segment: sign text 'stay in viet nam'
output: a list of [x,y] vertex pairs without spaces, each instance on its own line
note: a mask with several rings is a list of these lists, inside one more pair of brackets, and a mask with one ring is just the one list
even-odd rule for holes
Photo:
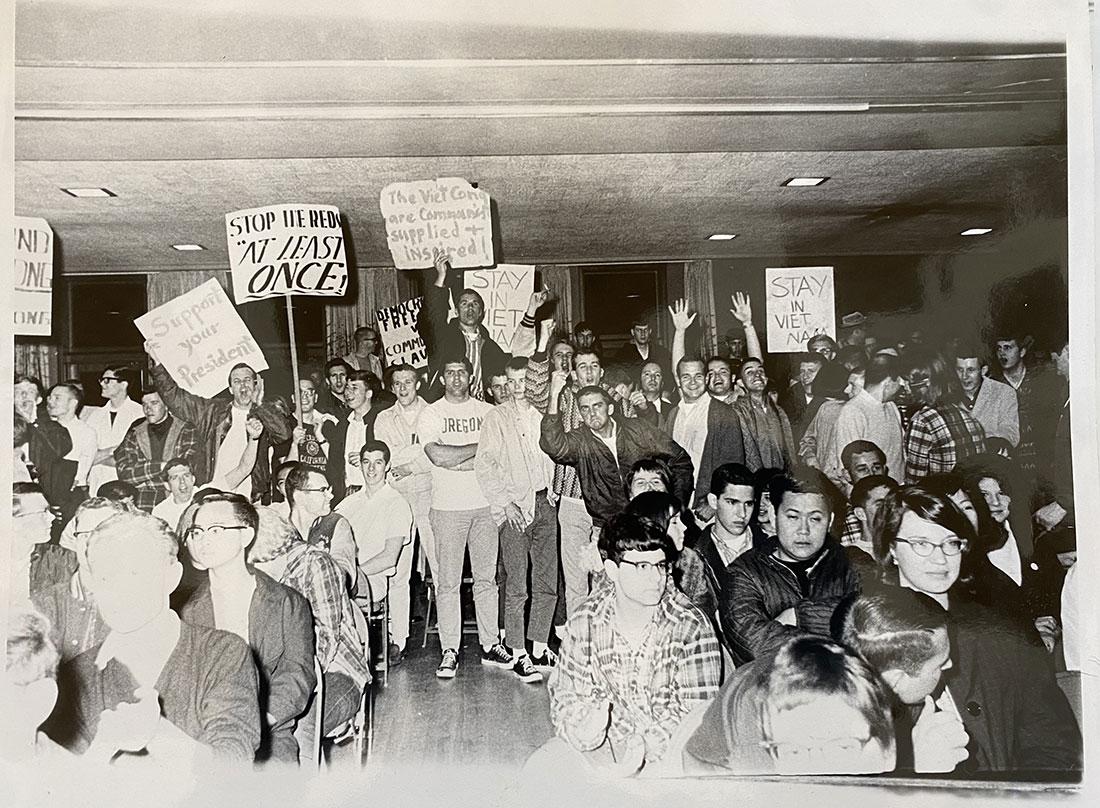
[[485,315],[483,323],[490,335],[505,352],[510,352],[514,333],[527,308],[534,283],[534,266],[502,264],[492,269],[467,270],[464,274],[464,286],[481,294],[485,304]]
[[490,195],[460,178],[442,178],[433,180],[392,183],[383,188],[380,197],[380,210],[386,224],[387,243],[397,269],[429,268],[433,266],[434,252],[438,249],[446,253],[453,268],[487,267],[494,264],[492,234]]
[[45,219],[31,217],[14,217],[15,237],[14,287],[12,299],[14,334],[30,336],[50,336],[52,312],[52,278],[54,243],[52,230]]
[[341,218],[338,208],[328,205],[302,204],[282,204],[226,213],[227,244],[233,283],[234,300],[239,304],[281,295],[344,296],[348,282],[348,269]]
[[376,323],[378,332],[382,341],[387,366],[405,363],[419,369],[427,367],[427,352],[425,344],[418,331],[418,318],[423,302],[423,297],[418,297],[393,306],[378,309],[376,313]]
[[822,334],[835,338],[835,305],[832,267],[800,267],[796,268],[766,268],[767,349],[770,353],[806,351],[806,343],[813,335]]
[[258,372],[269,368],[264,355],[218,281],[212,278],[198,287],[157,307],[134,321],[137,328],[151,343],[157,357],[180,387],[203,397],[214,397],[228,386],[228,375],[234,364],[245,363]]

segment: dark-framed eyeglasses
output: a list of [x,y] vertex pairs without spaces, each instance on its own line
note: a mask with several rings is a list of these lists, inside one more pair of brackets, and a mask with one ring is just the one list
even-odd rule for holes
[[99,381],[100,383],[119,382],[124,381],[121,378],[112,376],[105,376],[100,377]]
[[898,537],[894,542],[901,542],[909,545],[915,554],[921,557],[930,557],[935,549],[940,549],[945,556],[957,556],[968,549],[969,543],[967,539],[953,538],[947,539],[941,543],[936,543],[921,539],[909,539]]
[[786,742],[778,742],[766,741],[760,742],[760,746],[766,750],[775,758],[782,758],[788,760],[795,760],[806,759],[823,754],[857,754],[863,752],[872,739],[868,737],[863,739],[853,738],[836,739],[818,744],[798,744]]
[[317,488],[305,488],[295,489],[299,492],[329,492],[332,490],[331,486],[324,486]]
[[196,540],[204,535],[208,535],[212,538],[216,538],[222,535],[225,531],[234,530],[247,530],[248,526],[238,525],[211,525],[204,528],[195,526],[188,529],[185,533],[185,538],[188,542]]
[[666,575],[670,568],[670,563],[667,561],[651,562],[647,561],[639,561],[637,562],[624,559],[617,562],[621,565],[625,564],[634,567],[639,571],[645,573],[655,570]]

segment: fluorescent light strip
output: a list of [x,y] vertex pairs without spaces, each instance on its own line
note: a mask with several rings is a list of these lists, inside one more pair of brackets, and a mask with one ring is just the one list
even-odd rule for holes
[[992,228],[971,228],[961,232],[960,236],[975,236],[984,235],[992,232]]
[[72,197],[81,198],[108,198],[117,196],[107,188],[61,188],[61,190]]
[[790,187],[813,187],[821,185],[829,179],[829,177],[794,177],[782,183],[783,186]]
[[721,233],[716,233],[708,236],[708,240],[715,241],[727,241],[732,240],[736,238],[736,234]]
[[175,244],[171,247],[178,251],[201,251],[206,249],[202,245],[196,244]]

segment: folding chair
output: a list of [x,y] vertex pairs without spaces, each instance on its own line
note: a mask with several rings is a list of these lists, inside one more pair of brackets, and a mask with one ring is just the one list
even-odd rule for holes
[[315,701],[316,707],[312,754],[315,765],[323,772],[326,767],[326,758],[324,754],[324,742],[335,739],[337,746],[349,736],[353,738],[353,747],[357,763],[360,768],[364,767],[373,750],[374,728],[374,688],[375,674],[371,664],[369,623],[358,610],[353,610],[353,614],[357,615],[356,626],[364,640],[364,654],[368,667],[371,671],[371,680],[364,686],[356,712],[351,719],[328,736],[323,735],[324,696],[323,675],[319,662],[315,657],[315,672],[318,680],[315,689]]

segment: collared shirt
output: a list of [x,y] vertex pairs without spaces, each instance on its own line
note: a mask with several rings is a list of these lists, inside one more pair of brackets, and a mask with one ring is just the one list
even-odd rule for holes
[[316,654],[323,672],[333,671],[345,674],[361,689],[372,678],[364,660],[364,644],[356,628],[352,604],[344,584],[344,573],[331,557],[318,547],[296,542],[287,553],[287,564],[279,582],[296,590],[309,601],[313,613],[316,643]]
[[1022,561],[1016,539],[1007,520],[1003,526],[1007,533],[1007,539],[1002,547],[987,552],[987,556],[991,563],[1003,572],[1015,582],[1017,586],[1022,586]]
[[617,442],[618,428],[614,419],[610,417],[609,422],[611,426],[611,433],[609,437],[605,437],[592,430],[592,434],[606,446],[615,458],[618,463]]
[[959,404],[949,403],[934,406],[924,405],[913,415],[905,445],[905,483],[914,483],[929,475],[952,471],[961,459],[986,451],[985,430],[967,409]]
[[362,564],[376,556],[384,550],[387,539],[397,536],[403,536],[403,545],[411,541],[413,516],[409,504],[397,490],[386,482],[373,496],[364,488],[346,497],[336,508],[336,512],[344,516],[351,525],[357,551],[358,562]]
[[345,442],[345,481],[347,485],[361,485],[362,477],[358,466],[353,465],[346,457],[351,453],[358,455],[367,438],[367,430],[363,415],[353,411],[349,416]]
[[[89,476],[98,447],[98,439],[95,429],[76,417],[66,424],[62,424],[70,434],[72,449],[63,459],[76,461],[78,465],[73,485],[75,487],[89,486]],[[90,491],[93,496],[95,491]]]
[[[131,425],[145,416],[141,405],[127,397],[117,409],[110,400],[103,407],[87,408],[81,414],[82,420],[95,430],[97,438],[97,450],[117,447],[122,441]],[[100,463],[93,466],[89,478],[90,492],[94,494],[102,484],[118,479],[115,467]]]
[[818,451],[822,469],[833,479],[839,479],[843,468],[841,457],[844,448],[851,442],[857,440],[867,440],[876,444],[886,456],[887,474],[898,483],[904,482],[905,462],[903,447],[903,435],[901,415],[894,402],[881,402],[865,390],[860,390],[854,397],[843,405],[836,421],[832,450]]
[[584,750],[596,739],[579,738],[575,729],[595,710],[605,710],[609,701],[612,707],[607,735],[614,747],[636,733],[644,737],[647,761],[659,760],[667,749],[668,741],[685,716],[700,704],[707,702],[717,693],[721,679],[721,652],[711,624],[670,581],[638,645],[627,643],[615,627],[616,588],[600,585],[570,616],[559,659],[548,681],[552,722],[558,734],[576,748]]
[[430,491],[432,485],[431,470],[432,466],[425,453],[419,437],[418,426],[419,417],[428,404],[418,395],[408,407],[404,407],[399,402],[377,414],[374,426],[375,437],[385,442],[390,447],[392,467],[408,466],[413,474],[392,483],[396,489],[408,498],[415,494]]
[[714,545],[726,567],[739,557],[753,547],[752,531],[748,528],[731,543],[727,538],[724,530],[720,530],[717,523],[711,528],[711,534]]

